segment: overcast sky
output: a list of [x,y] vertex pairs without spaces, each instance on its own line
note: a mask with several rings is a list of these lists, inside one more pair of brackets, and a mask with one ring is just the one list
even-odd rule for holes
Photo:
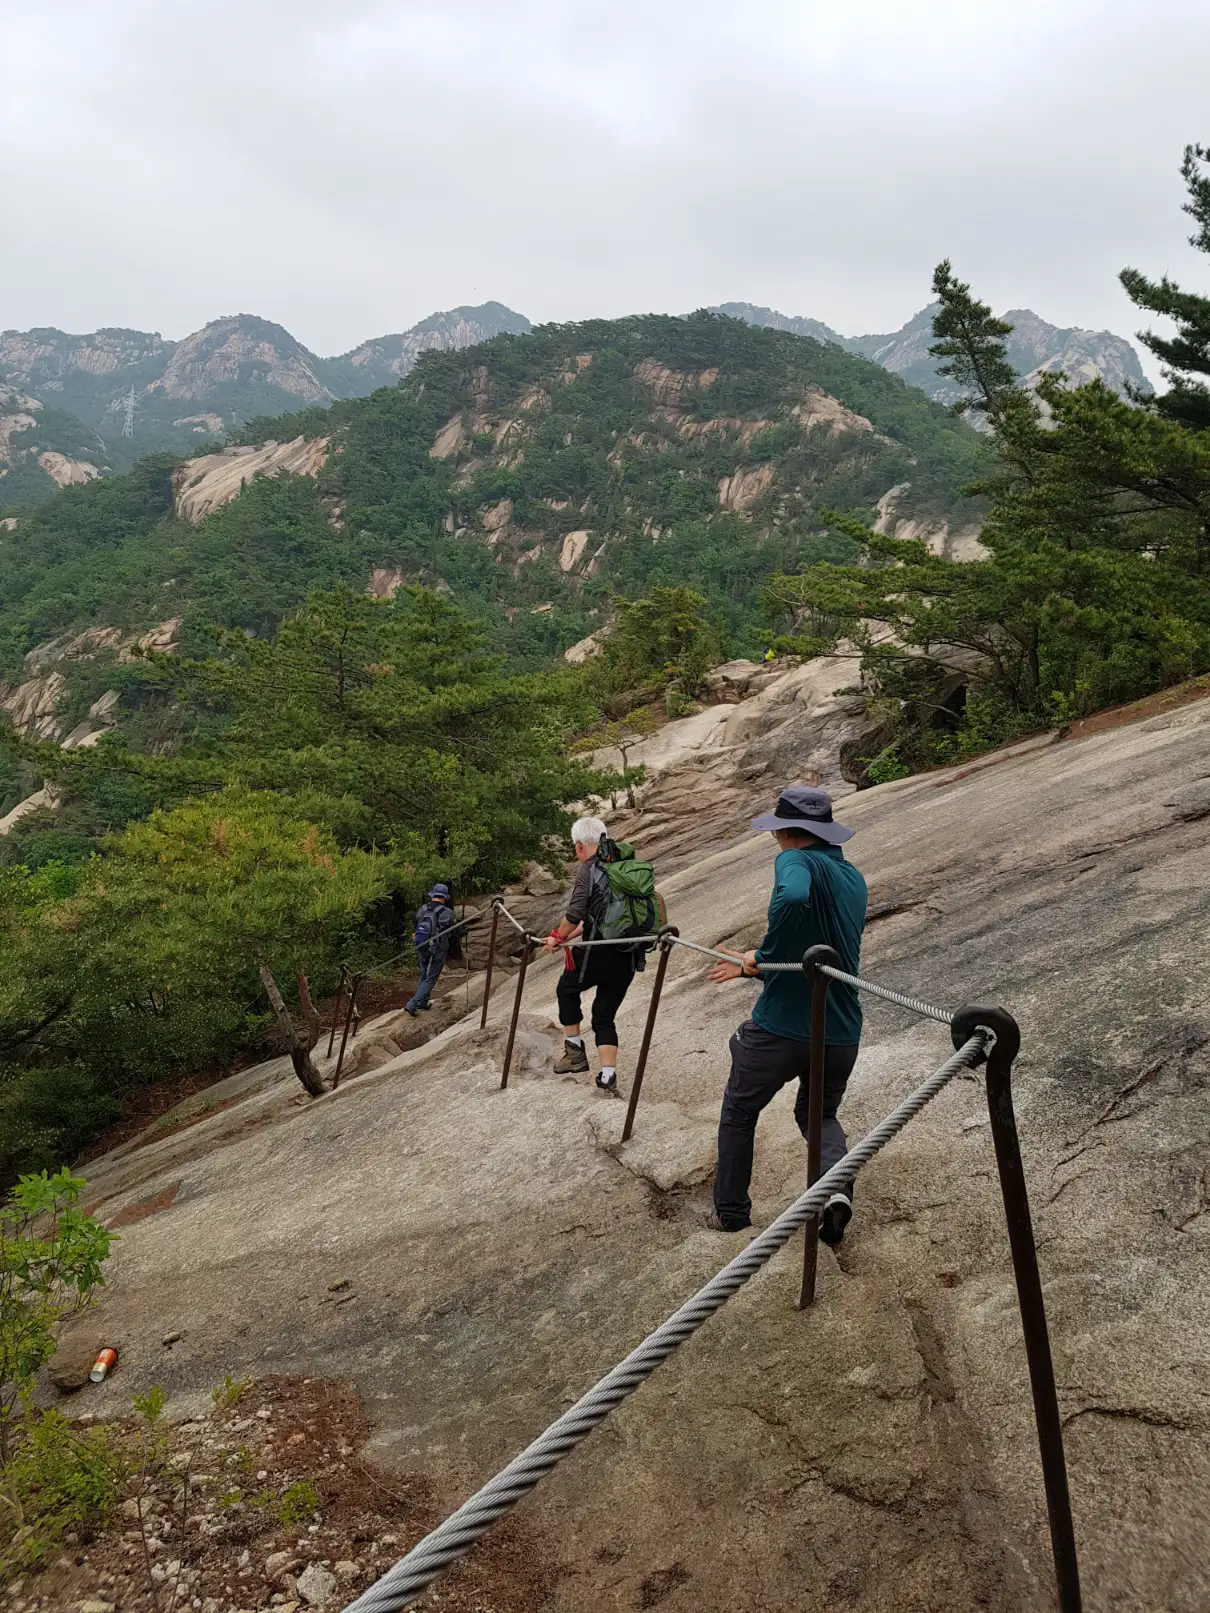
[[1125,263],[1208,286],[1210,266],[1189,248],[1177,166],[1186,141],[1210,141],[1210,3],[1188,0],[691,0],[0,0],[0,327],[126,325],[180,337],[214,317],[242,310],[277,320],[323,355],[407,326],[435,309],[497,298],[540,322],[745,300],[823,319],[846,334],[894,329],[927,301],[931,268],[944,255],[996,307],[1030,306],[1050,321],[1132,332],[1140,322],[1115,282]]

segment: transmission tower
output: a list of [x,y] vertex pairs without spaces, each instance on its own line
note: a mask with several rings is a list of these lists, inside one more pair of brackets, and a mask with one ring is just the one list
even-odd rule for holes
[[122,432],[124,438],[133,438],[134,432],[134,423],[136,408],[136,393],[133,384],[124,402],[124,418]]

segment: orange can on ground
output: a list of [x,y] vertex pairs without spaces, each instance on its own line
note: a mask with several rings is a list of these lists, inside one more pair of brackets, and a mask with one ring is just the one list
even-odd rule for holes
[[100,1349],[90,1373],[90,1380],[95,1383],[103,1381],[112,1369],[116,1366],[118,1358],[116,1350],[109,1347]]

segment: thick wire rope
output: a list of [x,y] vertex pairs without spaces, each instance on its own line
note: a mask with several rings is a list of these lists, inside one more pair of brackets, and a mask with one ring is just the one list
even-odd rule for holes
[[[819,966],[822,973],[833,979],[908,1009],[922,1016],[949,1025],[954,1017],[952,1011],[942,1008],[888,987],[882,986],[828,965],[824,964]],[[740,964],[744,961],[740,956],[720,951],[677,936],[671,936],[672,944],[686,947],[693,951],[725,961]],[[798,962],[760,962],[757,967],[760,974],[772,972],[802,972],[802,964]]]
[[[821,971],[830,978],[907,1009],[922,1016],[947,1025],[952,1024],[953,1012],[923,1000],[826,965],[820,965]],[[669,943],[727,962],[741,964],[743,959],[739,955],[722,951],[679,936],[668,935]],[[659,936],[644,938],[601,939],[586,941],[569,940],[565,945],[585,949],[607,945],[650,946],[658,944]],[[784,972],[801,972],[803,966],[798,962],[763,962],[758,965],[759,973]],[[501,901],[497,906],[519,932],[539,945],[542,939],[528,933]]]
[[[374,962],[361,970],[354,971],[347,964],[343,965],[349,975],[363,976],[378,972],[400,959],[410,956],[413,951],[420,951],[415,942],[410,944],[384,960]],[[484,922],[487,913],[491,911],[490,907],[479,911],[439,932],[441,938],[449,937],[477,923]],[[432,943],[421,943],[424,947]]]
[[953,1011],[940,1007],[890,988],[875,984],[828,965],[820,965],[821,972],[833,979],[908,1009],[920,1015],[947,1025],[952,1023],[954,1016]]
[[517,920],[500,898],[495,898],[489,906],[499,911],[520,934],[527,939],[532,939],[526,927]]
[[978,1028],[956,1053],[694,1295],[513,1460],[409,1552],[395,1567],[346,1607],[345,1613],[397,1613],[413,1604],[433,1580],[469,1551],[470,1547],[534,1488],[595,1428],[770,1260],[802,1226],[817,1216],[832,1193],[848,1182],[959,1073],[978,1063],[994,1038],[990,1031]]

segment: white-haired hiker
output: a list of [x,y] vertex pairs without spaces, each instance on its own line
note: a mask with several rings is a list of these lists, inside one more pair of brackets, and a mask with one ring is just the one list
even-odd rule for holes
[[578,948],[566,946],[573,938],[594,939],[608,898],[608,883],[596,857],[599,845],[607,836],[607,825],[597,817],[583,817],[573,824],[571,832],[578,867],[569,893],[565,915],[543,944],[549,952],[564,946],[567,965],[556,987],[559,1015],[565,1038],[564,1053],[554,1067],[556,1073],[571,1074],[588,1072],[589,1062],[581,1030],[581,997],[584,990],[594,990],[591,1023],[601,1065],[595,1084],[604,1091],[615,1092],[618,1039],[615,1017],[635,974],[635,956],[629,947]]

